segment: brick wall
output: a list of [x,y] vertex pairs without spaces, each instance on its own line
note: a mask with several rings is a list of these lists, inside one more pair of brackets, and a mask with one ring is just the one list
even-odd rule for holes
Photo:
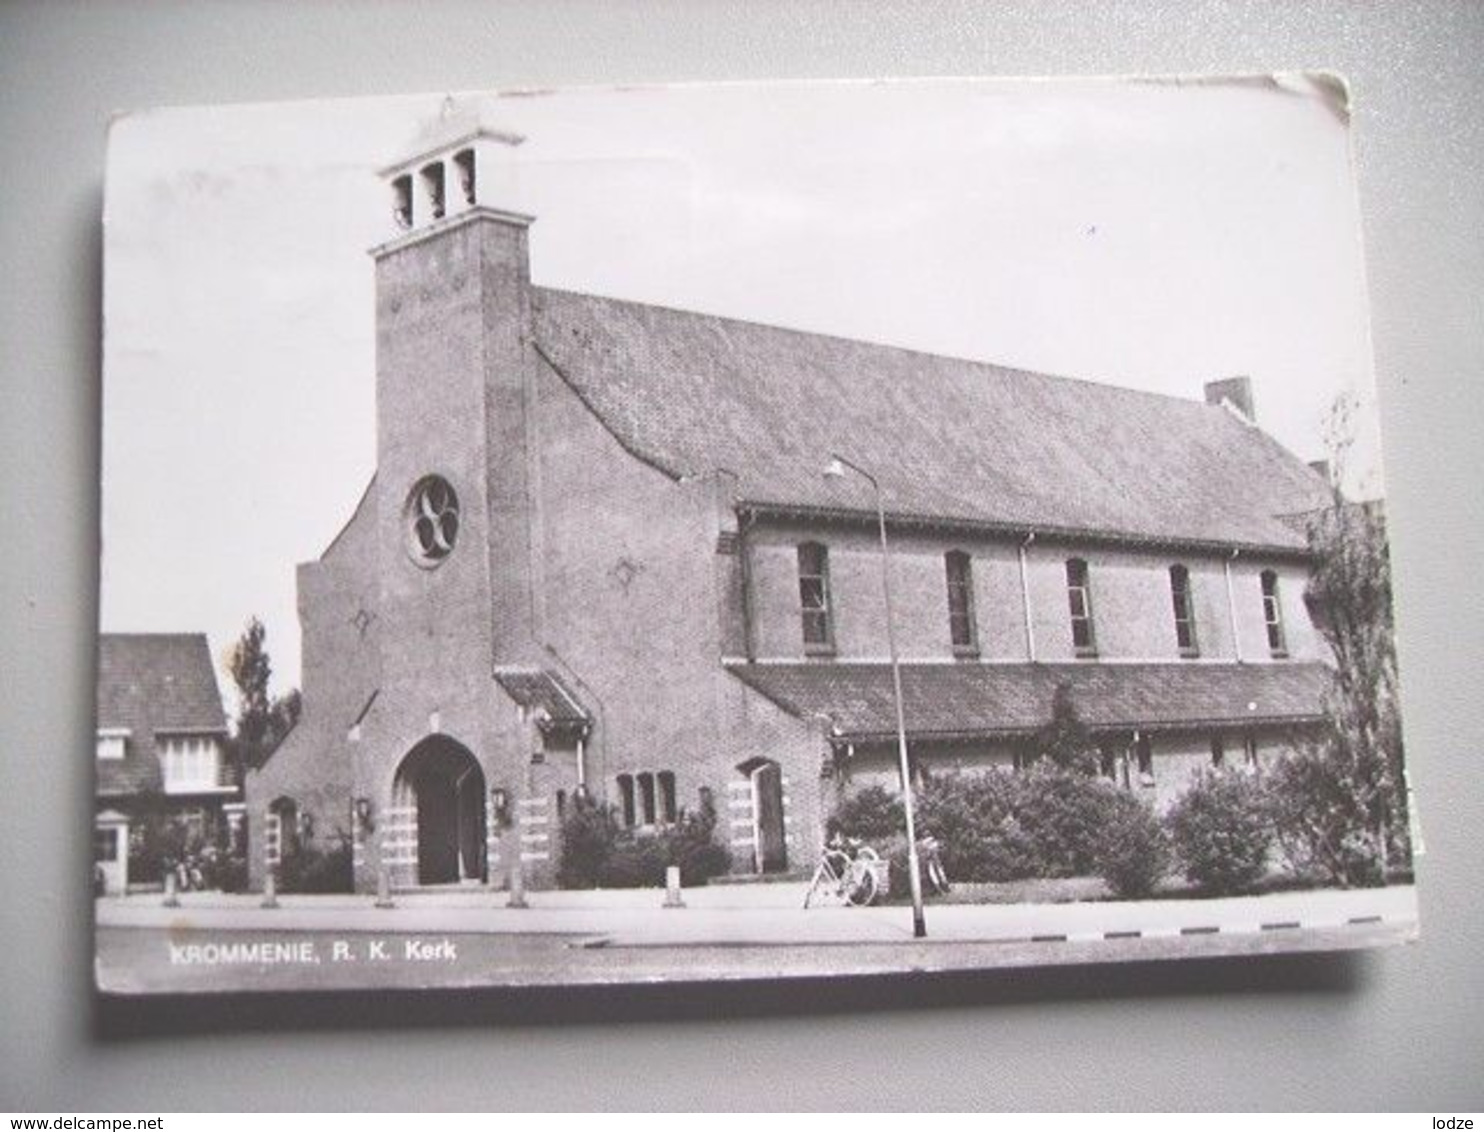
[[[1036,659],[1046,661],[1074,659],[1064,564],[1073,555],[1087,561],[1099,659],[1180,659],[1173,618],[1169,568],[1179,562],[1189,570],[1201,658],[1236,660],[1223,559],[1206,556],[1039,544],[1027,548],[1027,574]],[[802,658],[797,555],[798,543],[815,540],[828,546],[836,657],[840,659],[880,659],[886,656],[880,555],[874,532],[868,528],[764,522],[748,535],[755,654],[763,659]],[[899,652],[904,660],[951,659],[944,555],[952,549],[971,554],[979,656],[987,660],[1028,660],[1017,545],[1010,541],[907,534],[892,538],[894,608]],[[1309,621],[1302,601],[1307,569],[1300,564],[1240,558],[1231,564],[1232,586],[1244,661],[1270,660],[1264,626],[1260,574],[1267,568],[1277,572],[1290,658],[1298,660],[1320,659],[1324,650]]]
[[[789,717],[724,672],[720,658],[735,641],[734,556],[718,541],[729,517],[717,504],[714,478],[677,482],[628,455],[550,366],[540,366],[536,421],[540,510],[537,529],[541,579],[537,612],[538,637],[580,682],[575,691],[597,718],[587,760],[594,795],[615,802],[619,774],[673,772],[678,805],[695,808],[703,787],[711,789],[720,814],[722,839],[741,842],[744,817],[728,801],[749,782],[741,767],[760,757],[778,762],[785,778],[791,857],[810,854],[818,825],[818,786],[822,741],[811,726]],[[751,847],[733,844],[738,871],[751,868]]]

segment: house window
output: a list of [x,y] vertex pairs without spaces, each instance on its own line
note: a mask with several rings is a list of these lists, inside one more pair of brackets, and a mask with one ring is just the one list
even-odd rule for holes
[[833,641],[827,547],[817,543],[805,543],[798,547],[798,566],[803,640],[806,653],[828,653],[833,651]]
[[1270,654],[1275,657],[1286,656],[1286,645],[1278,587],[1278,576],[1273,570],[1264,570],[1261,575],[1263,610]]
[[1255,736],[1251,734],[1246,734],[1243,739],[1245,764],[1247,768],[1254,770],[1259,769],[1259,750],[1257,741]]
[[116,862],[119,858],[119,828],[115,826],[95,828],[93,837],[94,857],[95,862]]
[[427,165],[421,171],[421,179],[425,193],[429,201],[431,218],[435,220],[442,218],[445,213],[445,177],[444,166],[440,162]]
[[475,165],[475,155],[473,149],[465,149],[454,154],[453,161],[457,176],[460,193],[465,205],[474,205],[477,195]]
[[644,825],[655,825],[656,807],[655,783],[653,774],[644,771],[637,776],[637,786]]
[[1078,656],[1096,656],[1096,650],[1091,599],[1087,563],[1079,557],[1066,561],[1067,586],[1074,652]]
[[213,791],[221,787],[219,748],[215,739],[201,736],[176,736],[162,740],[160,756],[166,794]]
[[97,734],[96,756],[99,760],[116,761],[124,759],[126,755],[127,738],[130,733],[126,730],[100,730]]
[[633,777],[626,774],[618,776],[617,782],[619,790],[621,810],[624,825],[631,828],[635,823],[635,787]]
[[644,771],[633,775],[625,774],[618,776],[618,782],[623,823],[626,827],[666,825],[673,824],[677,819],[675,776],[673,772],[666,771],[656,772]]
[[1153,786],[1155,782],[1152,752],[1152,743],[1148,735],[1141,734],[1136,737],[1134,746],[1135,750],[1137,771],[1142,785]]
[[1178,648],[1181,656],[1194,657],[1200,655],[1197,640],[1194,609],[1188,568],[1177,564],[1170,567],[1169,571],[1174,620]]
[[945,557],[948,609],[951,644],[956,655],[973,654],[977,652],[977,642],[973,598],[973,588],[971,560],[968,554],[960,551],[951,551]]
[[663,771],[657,775],[657,781],[659,793],[659,810],[661,818],[666,824],[673,824],[677,817],[675,778],[673,772]]

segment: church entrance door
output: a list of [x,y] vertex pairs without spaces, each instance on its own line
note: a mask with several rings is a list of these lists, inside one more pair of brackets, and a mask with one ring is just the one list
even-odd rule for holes
[[485,779],[476,759],[464,746],[444,736],[433,736],[420,742],[404,759],[398,771],[395,789],[403,795],[411,793],[416,812],[417,880],[420,885],[450,884],[465,881],[482,881],[486,878]]
[[754,802],[755,828],[758,867],[760,872],[776,872],[786,870],[788,866],[783,803],[781,768],[776,762],[766,761],[752,771]]

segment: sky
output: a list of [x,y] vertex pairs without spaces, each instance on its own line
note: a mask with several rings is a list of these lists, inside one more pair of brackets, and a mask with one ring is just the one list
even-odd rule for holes
[[219,659],[254,614],[264,620],[279,693],[299,682],[295,564],[317,558],[348,518],[376,465],[372,247],[395,235],[381,169],[416,150],[451,98],[526,139],[508,152],[508,207],[531,215],[531,275],[536,284],[793,327],[1198,399],[1205,381],[1241,373],[1253,378],[1258,423],[1303,459],[1324,457],[1323,419],[1342,392],[1360,404],[1346,488],[1359,497],[1383,494],[1359,216],[1344,101],[1327,85],[1291,76],[1277,81],[1022,80],[746,84],[425,96],[150,110],[120,116],[110,132],[105,206],[102,628],[106,631],[205,631]]

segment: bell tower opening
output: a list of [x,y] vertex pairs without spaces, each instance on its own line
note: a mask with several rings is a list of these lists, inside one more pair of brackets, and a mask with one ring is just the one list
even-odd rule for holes
[[517,175],[509,152],[523,143],[525,138],[486,122],[482,102],[461,103],[451,98],[445,101],[438,119],[409,146],[406,158],[381,170],[381,176],[390,189],[392,218],[397,232],[408,232],[480,207],[506,211],[518,202]]

